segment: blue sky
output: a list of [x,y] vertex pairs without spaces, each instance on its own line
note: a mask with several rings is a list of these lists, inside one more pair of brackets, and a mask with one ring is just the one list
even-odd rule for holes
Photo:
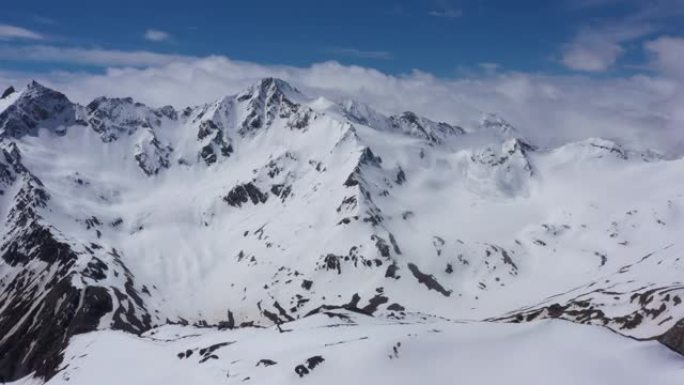
[[[390,74],[407,73],[415,69],[446,77],[481,71],[504,70],[555,74],[581,72],[604,76],[621,75],[642,70],[646,60],[641,44],[659,35],[682,35],[684,27],[684,0],[633,1],[629,0],[566,0],[552,1],[530,0],[435,0],[417,1],[385,0],[221,1],[198,0],[192,1],[144,1],[24,0],[8,2],[0,15],[0,70],[49,71],[57,69],[99,71],[109,63],[103,61],[73,60],[54,54],[20,51],[39,46],[43,48],[135,52],[141,51],[188,56],[222,55],[234,59],[266,64],[304,66],[329,60],[375,68]],[[145,65],[133,61],[112,63],[116,65]]]

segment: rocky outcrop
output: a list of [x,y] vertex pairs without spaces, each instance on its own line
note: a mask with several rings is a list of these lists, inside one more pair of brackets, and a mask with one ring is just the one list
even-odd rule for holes
[[6,88],[0,96],[0,99],[4,99],[16,92],[13,86],[8,86],[10,87]]
[[233,188],[223,199],[227,203],[231,206],[236,207],[241,207],[242,205],[251,201],[254,204],[265,203],[268,198],[268,193],[262,192],[254,183],[250,182],[245,184],[241,184]]
[[464,134],[465,132],[463,128],[442,122],[435,122],[426,118],[420,117],[411,111],[407,111],[401,114],[389,117],[389,124],[392,129],[413,136],[421,138],[433,143],[440,143],[452,137]]
[[684,319],[678,322],[673,326],[664,334],[657,338],[658,341],[669,348],[678,353],[684,355]]

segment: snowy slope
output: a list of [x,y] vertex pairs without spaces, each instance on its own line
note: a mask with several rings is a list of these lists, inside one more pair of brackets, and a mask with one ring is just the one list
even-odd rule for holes
[[[535,147],[499,116],[485,115],[475,127],[458,127],[406,112],[387,117],[355,101],[335,101],[305,95],[284,81],[266,78],[241,92],[204,105],[175,110],[171,107],[151,108],[130,99],[98,98],[84,107],[70,102],[66,96],[34,82],[0,101],[0,174],[3,236],[0,265],[0,375],[11,380],[26,376],[63,382],[66,375],[86,382],[105,365],[101,354],[109,348],[142,351],[122,360],[155,360],[145,354],[173,355],[161,341],[134,338],[109,329],[148,336],[153,331],[193,334],[196,327],[213,327],[209,340],[238,337],[250,349],[257,349],[276,323],[307,340],[313,323],[334,323],[340,320],[319,315],[335,310],[359,319],[356,331],[396,337],[398,321],[409,323],[399,333],[423,333],[426,319],[440,322],[455,345],[472,333],[492,342],[483,342],[481,354],[516,342],[520,332],[529,355],[543,354],[538,342],[560,333],[576,333],[578,339],[605,339],[613,349],[635,349],[634,360],[650,355],[644,371],[667,365],[665,348],[646,347],[598,329],[538,320],[552,318],[607,327],[620,334],[642,340],[657,339],[675,351],[684,352],[684,337],[677,322],[684,319],[684,287],[681,282],[684,184],[679,183],[684,161],[631,150],[626,146],[597,137],[551,149]],[[567,349],[550,354],[556,365],[578,354],[573,341],[558,337]],[[388,370],[385,356],[380,365],[366,363],[359,376],[376,376]],[[447,350],[443,341],[433,347],[442,362],[464,350]],[[604,380],[592,369],[583,374],[599,383],[619,383],[619,376]],[[97,345],[82,364],[78,357],[88,342]],[[436,341],[420,337],[420,349],[429,349]],[[286,340],[277,354],[289,357]],[[291,351],[312,350],[309,341]],[[273,384],[291,381],[276,373]],[[482,321],[460,325],[445,320]],[[418,357],[408,366],[425,366]],[[267,327],[224,331],[242,326]],[[500,324],[530,322],[537,326]],[[131,381],[148,384],[143,376]]]
[[681,358],[654,342],[640,343],[627,339],[619,339],[606,330],[557,322],[530,323],[525,325],[481,323],[453,323],[441,320],[407,324],[373,319],[353,314],[337,313],[350,318],[335,318],[334,324],[326,315],[318,315],[286,325],[290,332],[280,333],[274,328],[224,331],[166,326],[137,337],[113,331],[104,331],[77,336],[65,353],[71,364],[48,383],[91,384],[117,384],[124,383],[147,384],[282,384],[291,383],[314,384],[424,384],[458,383],[477,384],[602,384],[681,384]]

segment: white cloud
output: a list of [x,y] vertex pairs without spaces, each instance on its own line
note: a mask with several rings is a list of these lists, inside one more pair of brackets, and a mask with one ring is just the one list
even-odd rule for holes
[[597,41],[595,42],[575,42],[567,46],[563,54],[562,61],[564,65],[571,69],[576,70],[595,72],[604,71],[614,64],[618,58],[624,51],[618,43],[607,41]]
[[561,61],[568,68],[580,71],[597,72],[604,71],[613,66],[624,53],[623,43],[642,37],[652,32],[653,28],[647,24],[622,24],[612,25],[608,24],[600,27],[586,27],[580,30],[573,40],[564,46]]
[[[625,53],[631,48],[639,46],[642,40],[657,33],[661,33],[674,21],[676,17],[684,15],[684,0],[678,0],[565,0],[569,10],[585,13],[588,9],[599,10],[605,15],[590,24],[583,26],[569,43],[563,45],[561,62],[571,69],[579,71],[597,72],[604,71],[614,66]],[[606,7],[614,7],[619,5],[620,11],[605,13]],[[611,14],[615,16],[605,16]]]
[[668,94],[661,99],[659,108],[665,111],[667,120],[673,124],[679,124],[677,140],[681,141],[684,136],[684,100],[684,55],[684,38],[680,37],[676,37],[664,36],[648,42],[645,45],[645,49],[651,56],[651,64],[655,70],[663,74],[673,81],[679,82],[675,84],[668,83],[662,86],[668,87]]
[[[401,75],[389,75],[370,68],[344,65],[334,62],[317,63],[307,67],[276,66],[236,61],[217,56],[204,58],[180,57],[177,62],[167,55],[155,56],[150,53],[112,53],[108,50],[99,61],[114,57],[124,64],[152,62],[147,68],[111,68],[100,74],[62,72],[39,75],[38,80],[64,92],[74,100],[85,103],[100,95],[115,96],[132,96],[142,102],[155,106],[171,104],[177,107],[200,104],[237,92],[258,79],[268,76],[281,77],[311,95],[323,94],[331,98],[353,97],[389,114],[411,109],[430,118],[461,124],[470,124],[483,112],[496,112],[511,122],[537,145],[553,145],[594,136],[614,138],[640,146],[684,154],[684,95],[682,91],[684,76],[677,65],[682,46],[682,38],[662,38],[649,43],[646,47],[652,54],[657,73],[615,78],[596,78],[579,75],[572,76],[544,75],[503,71],[472,73],[460,78],[442,78],[419,71]],[[18,85],[28,80],[29,75],[17,73],[0,73],[0,82]],[[92,55],[82,53],[92,62]]]
[[145,39],[150,41],[159,42],[164,41],[170,39],[170,34],[164,31],[153,29],[149,29],[145,32],[144,37]]
[[658,69],[666,73],[672,74],[681,78],[684,79],[684,38],[664,36],[646,43],[645,47],[647,51],[653,55],[652,64]]
[[26,39],[35,40],[39,40],[44,39],[44,36],[39,33],[20,27],[4,24],[0,24],[0,40]]
[[128,51],[63,47],[40,45],[16,46],[0,45],[0,59],[5,60],[38,61],[45,62],[79,64],[108,67],[109,66],[131,66],[135,67],[156,66],[176,62],[188,61],[195,58],[182,55],[162,54],[145,51]]

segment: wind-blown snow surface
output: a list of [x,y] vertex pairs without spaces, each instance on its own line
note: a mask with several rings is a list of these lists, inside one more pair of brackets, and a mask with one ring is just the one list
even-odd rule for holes
[[[98,384],[144,383],[149,384],[209,384],[228,383],[280,384],[287,383],[320,384],[439,384],[443,383],[490,384],[635,384],[680,384],[682,372],[681,357],[654,342],[642,343],[616,337],[605,329],[580,327],[567,323],[548,321],[523,325],[480,323],[457,324],[440,321],[410,324],[366,319],[362,316],[332,322],[327,316],[317,315],[291,324],[293,332],[281,333],[274,329],[244,329],[228,332],[167,326],[146,334],[140,338],[114,331],[103,331],[75,337],[67,352],[72,367],[54,377],[53,383]],[[612,358],[620,351],[620,358]]]
[[[683,161],[630,150],[628,146],[596,138],[551,149],[535,148],[501,118],[487,114],[476,127],[460,127],[432,121],[409,112],[388,117],[354,101],[336,102],[304,95],[282,80],[265,79],[237,95],[179,111],[169,107],[153,109],[129,99],[98,98],[86,106],[71,103],[65,96],[35,83],[0,100],[0,172],[3,239],[0,272],[0,375],[11,381],[26,376],[58,383],[126,382],[131,383],[215,383],[219,380],[282,383],[299,381],[295,361],[305,366],[304,382],[438,382],[497,383],[508,377],[523,383],[671,383],[683,375],[681,358],[655,342],[635,342],[656,339],[675,351],[684,352],[684,298],[682,249]],[[177,353],[228,341],[233,343],[188,358]],[[258,357],[278,361],[278,365],[256,365]],[[304,361],[318,354],[325,360],[316,365]],[[608,327],[580,326],[547,318]],[[292,332],[277,333],[274,324]],[[127,378],[116,378],[123,366]]]

